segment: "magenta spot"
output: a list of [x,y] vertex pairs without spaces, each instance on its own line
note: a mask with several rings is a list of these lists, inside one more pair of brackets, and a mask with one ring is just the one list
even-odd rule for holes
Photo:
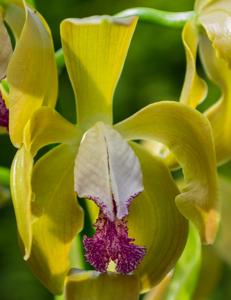
[[101,212],[94,226],[96,227],[96,232],[93,237],[85,237],[83,242],[86,252],[85,256],[88,262],[98,271],[102,272],[106,272],[110,259],[116,263],[116,271],[123,274],[127,274],[133,272],[141,261],[146,253],[146,249],[144,247],[138,246],[133,243],[134,239],[129,238],[128,235],[127,223],[125,219],[121,220],[117,219],[113,222],[111,221]]
[[0,93],[0,126],[5,127],[8,131],[9,121],[9,112],[7,108],[6,107],[4,100],[3,100],[1,92]]

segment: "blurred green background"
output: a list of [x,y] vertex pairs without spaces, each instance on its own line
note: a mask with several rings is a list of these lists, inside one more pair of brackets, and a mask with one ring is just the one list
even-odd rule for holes
[[[114,121],[116,122],[128,116],[149,103],[162,100],[178,100],[184,78],[185,64],[185,57],[181,39],[181,30],[139,23],[133,39],[126,63],[114,99]],[[38,300],[54,299],[32,275],[27,265],[23,261],[18,245],[15,220],[11,203],[0,208],[0,300],[25,300],[29,299]],[[135,1],[113,0],[102,1],[98,0],[36,0],[36,7],[45,18],[51,28],[56,49],[60,49],[59,25],[64,18],[73,17],[84,17],[92,15],[114,14],[124,9],[137,6],[147,6],[165,10],[176,11],[192,10],[194,0],[167,0]],[[58,110],[71,121],[75,121],[73,93],[65,69],[60,72],[59,81],[59,91]],[[210,299],[231,299],[231,293],[229,285],[231,278],[229,266],[225,266],[219,280],[219,284]],[[10,167],[15,151],[11,145],[7,136],[0,136],[0,143],[1,154],[0,165]],[[201,107],[201,111],[219,95],[219,90],[210,84],[211,90],[205,104]],[[221,171],[227,175],[230,171],[230,165],[225,165]]]

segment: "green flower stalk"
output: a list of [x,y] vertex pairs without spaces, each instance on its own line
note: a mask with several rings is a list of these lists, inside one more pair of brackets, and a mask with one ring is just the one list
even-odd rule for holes
[[[187,239],[188,225],[186,218],[192,220],[200,231],[203,242],[212,243],[214,239],[218,221],[217,200],[216,163],[211,129],[208,121],[203,115],[184,104],[168,101],[149,105],[129,118],[113,126],[112,99],[122,69],[137,21],[137,17],[125,18],[116,18],[104,16],[81,19],[67,19],[61,23],[61,36],[66,66],[75,94],[77,117],[77,124],[72,124],[66,120],[51,107],[41,102],[23,130],[22,144],[15,157],[11,172],[11,188],[19,235],[24,249],[24,256],[33,271],[49,290],[55,294],[62,293],[65,284],[67,299],[75,299],[73,295],[78,292],[83,300],[90,283],[96,296],[103,285],[107,286],[107,291],[100,299],[107,299],[109,293],[116,285],[121,293],[127,284],[138,288],[124,291],[124,297],[130,290],[130,299],[136,299],[139,292],[148,290],[156,284],[172,269],[183,250]],[[71,248],[76,235],[83,228],[83,212],[76,200],[76,195],[93,200],[95,204],[92,220],[96,227],[95,235],[84,239],[86,258],[99,272],[83,272],[76,270],[69,273],[72,266],[69,257]],[[166,145],[175,155],[183,169],[185,180],[185,187],[180,191],[172,179],[168,169],[160,159],[148,153],[142,145],[137,144],[132,140],[156,140]],[[35,162],[34,159],[39,149],[50,144],[59,144]],[[29,105],[16,95],[14,99],[23,110],[28,110],[35,96],[32,91]],[[33,84],[26,82],[19,91],[24,94],[28,89],[34,90],[40,84],[39,80]],[[117,273],[109,273],[111,260],[116,264]],[[56,79],[52,78],[49,84],[50,88]],[[47,85],[42,86],[45,94]]]

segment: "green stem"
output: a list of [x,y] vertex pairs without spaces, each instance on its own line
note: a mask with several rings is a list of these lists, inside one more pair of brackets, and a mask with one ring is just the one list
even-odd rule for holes
[[[177,28],[183,28],[183,27],[187,21],[193,17],[194,13],[194,11],[177,12],[171,12],[154,9],[153,8],[137,7],[138,8],[133,8],[122,11],[115,15],[115,17],[123,17],[138,16],[140,21],[145,22],[156,25],[160,25],[168,27]],[[55,54],[57,66],[58,66],[59,70],[63,68],[65,64],[64,59],[63,50],[62,48],[58,50],[57,50]]]
[[137,7],[138,8],[133,8],[125,10],[115,15],[117,17],[123,17],[138,16],[140,21],[147,22],[152,24],[165,26],[168,27],[179,28],[183,28],[183,27],[187,21],[193,17],[194,13],[194,11],[177,12],[171,12],[154,9],[153,8]]
[[6,168],[2,167],[0,167],[0,184],[4,185],[5,186],[9,186],[10,184],[10,170]]

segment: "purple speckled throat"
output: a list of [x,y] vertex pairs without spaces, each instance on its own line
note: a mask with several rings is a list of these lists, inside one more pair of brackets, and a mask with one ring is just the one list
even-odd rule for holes
[[4,100],[3,100],[1,92],[0,93],[0,126],[5,127],[8,131],[9,121],[9,112],[7,108],[6,107]]
[[124,218],[120,220],[115,218],[115,221],[110,221],[101,211],[99,216],[94,226],[96,227],[96,232],[93,237],[85,237],[83,242],[86,252],[85,256],[87,260],[97,271],[102,272],[106,272],[110,261],[114,261],[116,265],[116,271],[123,274],[127,274],[134,271],[143,258],[146,252],[145,248],[134,244],[134,239],[128,237],[128,231],[126,219]]

